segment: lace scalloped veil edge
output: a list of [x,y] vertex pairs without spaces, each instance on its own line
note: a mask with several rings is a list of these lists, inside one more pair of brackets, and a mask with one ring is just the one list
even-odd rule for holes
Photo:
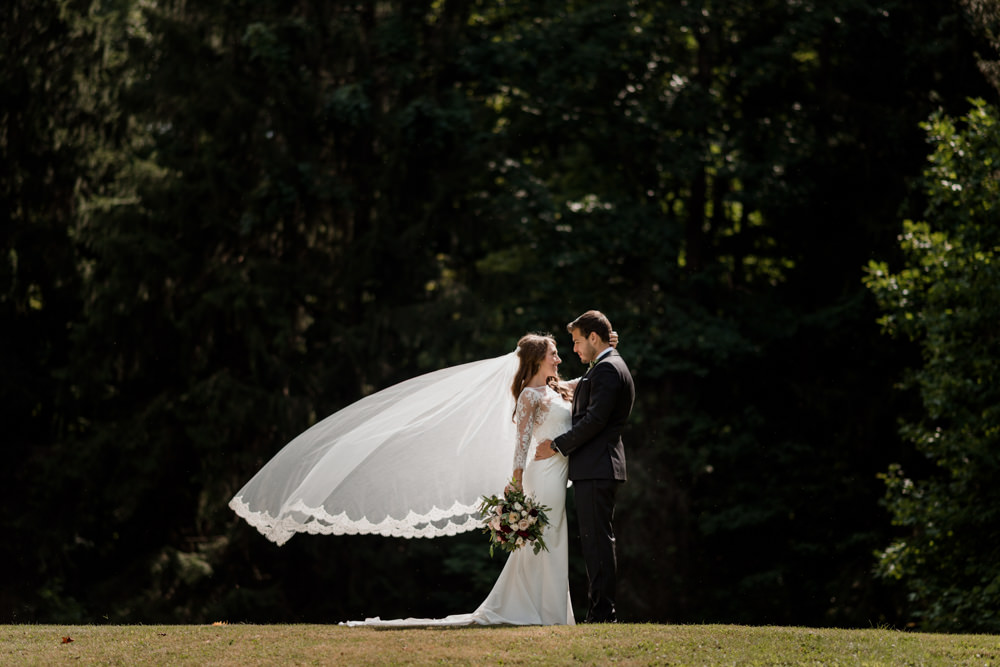
[[[290,517],[275,518],[266,512],[253,512],[239,495],[230,501],[229,507],[269,540],[281,546],[297,533],[336,535],[374,534],[388,537],[417,538],[431,538],[456,535],[481,528],[482,524],[478,507],[465,505],[457,502],[447,510],[435,508],[423,516],[412,512],[403,520],[390,517],[374,524],[366,519],[352,520],[343,513],[333,516],[321,508],[309,508],[300,503],[290,509],[309,516],[311,520],[302,522]],[[431,522],[440,522],[447,519],[447,523],[438,527]],[[452,519],[459,519],[458,524]]]

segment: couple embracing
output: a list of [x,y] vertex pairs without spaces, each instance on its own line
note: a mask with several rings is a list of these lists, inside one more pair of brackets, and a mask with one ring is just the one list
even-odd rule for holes
[[[572,481],[584,560],[589,581],[587,622],[615,622],[616,559],[613,520],[617,487],[627,478],[621,433],[634,403],[634,384],[627,365],[615,348],[618,340],[606,316],[592,309],[567,325],[575,353],[589,368],[582,377],[562,381],[557,370],[561,362],[553,336],[530,334],[521,337],[515,354],[436,371],[376,393],[321,421],[289,443],[236,494],[229,507],[280,546],[294,533],[333,534],[371,533],[407,537],[435,537],[477,528],[482,518],[468,497],[488,493],[507,453],[513,449],[513,483],[550,509],[544,535],[548,550],[519,549],[511,553],[490,594],[474,612],[441,618],[350,621],[346,625],[402,626],[453,625],[550,625],[575,623],[568,587],[568,531],[565,513],[567,481]],[[418,467],[433,467],[441,484],[427,485]]]
[[568,586],[568,531],[565,511],[567,480],[572,481],[583,553],[589,582],[587,622],[615,622],[616,558],[613,519],[617,486],[626,480],[626,465],[621,433],[632,408],[635,392],[628,366],[612,344],[618,342],[607,317],[595,310],[584,313],[567,325],[576,355],[590,367],[582,377],[567,381],[561,380],[557,369],[561,362],[554,337],[529,333],[518,341],[518,367],[510,390],[516,400],[514,414],[517,436],[514,448],[513,483],[522,486],[525,493],[551,509],[544,535],[548,549],[535,554],[529,547],[512,552],[489,595],[472,614],[457,614],[438,619],[409,619],[351,621],[347,625],[401,626],[452,625],[558,625],[575,623]]
[[[551,553],[530,554],[526,549],[513,554],[508,564],[490,595],[477,612],[492,613],[492,604],[503,610],[509,594],[504,580],[511,568],[524,569],[518,576],[526,581],[528,590],[547,592],[558,582],[568,594],[565,543],[565,492],[567,476],[573,483],[582,550],[589,582],[589,605],[586,622],[615,622],[616,560],[613,518],[618,484],[626,480],[626,464],[621,432],[633,406],[635,391],[627,364],[612,345],[612,328],[607,318],[598,311],[588,311],[566,326],[573,340],[573,350],[590,369],[581,377],[567,382],[560,381],[557,369],[560,361],[553,338],[529,334],[519,341],[520,367],[511,391],[517,396],[516,420],[519,434],[514,465],[514,480],[524,479],[524,490],[552,508],[555,519],[547,530]],[[555,600],[538,599],[536,623],[573,623],[572,609],[563,617],[545,612],[556,609]],[[532,441],[536,443],[534,455],[524,468],[525,458]]]

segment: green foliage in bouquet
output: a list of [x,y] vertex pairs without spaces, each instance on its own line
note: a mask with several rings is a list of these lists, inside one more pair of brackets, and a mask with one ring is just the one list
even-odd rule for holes
[[482,498],[479,509],[483,516],[483,532],[490,535],[490,554],[492,558],[495,547],[508,552],[512,552],[526,545],[531,545],[535,554],[543,549],[548,550],[543,538],[544,527],[550,522],[546,513],[552,509],[537,503],[534,498],[524,493],[519,484],[512,480],[501,498],[495,495]]

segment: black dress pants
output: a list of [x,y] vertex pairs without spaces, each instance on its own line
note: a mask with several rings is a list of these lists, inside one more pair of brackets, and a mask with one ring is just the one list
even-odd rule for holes
[[615,504],[615,496],[619,483],[614,480],[573,480],[578,522],[581,535],[582,547],[589,583],[588,595],[589,607],[586,622],[615,622],[616,566],[615,538],[612,524]]

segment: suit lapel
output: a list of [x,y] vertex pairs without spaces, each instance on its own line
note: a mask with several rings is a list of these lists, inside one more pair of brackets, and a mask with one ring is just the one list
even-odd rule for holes
[[[580,383],[587,381],[590,374],[597,365],[605,362],[617,355],[617,351],[612,348],[612,351],[604,356],[592,367],[588,368],[588,369],[581,378]],[[581,407],[579,400],[583,392],[575,391],[573,398],[573,415],[577,414]],[[587,395],[589,400],[590,388],[588,385],[587,390]]]

